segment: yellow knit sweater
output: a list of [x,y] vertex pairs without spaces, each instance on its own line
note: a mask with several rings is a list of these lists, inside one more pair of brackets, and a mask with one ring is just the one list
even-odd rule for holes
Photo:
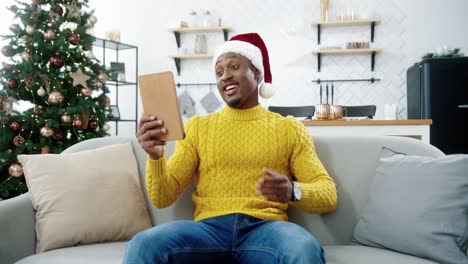
[[256,194],[255,186],[260,178],[265,177],[262,168],[267,167],[298,182],[302,190],[302,201],[289,203],[312,214],[335,210],[337,197],[335,185],[317,156],[310,136],[303,124],[291,117],[284,118],[259,106],[245,110],[238,110],[227,106],[220,112],[202,117],[196,116],[185,123],[186,138],[177,142],[174,154],[166,161],[165,157],[157,160],[148,159],[146,180],[148,193],[156,207],[161,208],[171,205],[180,195],[193,177],[196,189],[192,195],[196,208],[194,215],[195,220],[235,213],[241,213],[267,220],[287,220],[286,212],[288,203],[271,202]]

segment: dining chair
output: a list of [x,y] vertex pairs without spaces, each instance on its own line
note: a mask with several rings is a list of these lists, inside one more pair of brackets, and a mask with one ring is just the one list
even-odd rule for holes
[[315,113],[315,106],[311,105],[306,105],[308,106],[272,106],[268,107],[268,110],[272,112],[278,113],[281,115],[286,117],[286,116],[290,115],[296,117],[306,117],[306,119],[312,119]]
[[368,117],[366,118],[371,119],[375,116],[376,110],[376,106],[374,105],[361,105],[357,106],[343,106],[343,116],[344,118],[349,117]]

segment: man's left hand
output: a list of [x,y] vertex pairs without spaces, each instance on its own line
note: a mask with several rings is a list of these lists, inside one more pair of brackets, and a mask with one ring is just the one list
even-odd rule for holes
[[258,195],[261,195],[268,201],[285,203],[290,201],[292,196],[292,184],[287,176],[277,173],[267,168],[263,168],[263,171],[266,175],[266,177],[260,178],[256,186],[256,191]]

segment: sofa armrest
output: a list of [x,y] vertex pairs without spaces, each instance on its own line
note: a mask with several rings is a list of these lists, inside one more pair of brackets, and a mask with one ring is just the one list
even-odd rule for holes
[[0,202],[0,249],[1,263],[13,263],[27,256],[34,254],[36,241],[35,234],[35,215],[29,194],[28,193],[6,200]]

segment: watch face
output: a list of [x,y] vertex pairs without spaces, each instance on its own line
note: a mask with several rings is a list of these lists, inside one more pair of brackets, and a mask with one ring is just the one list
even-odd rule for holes
[[302,195],[301,189],[299,185],[296,183],[293,184],[294,188],[294,199],[297,201],[301,199]]

